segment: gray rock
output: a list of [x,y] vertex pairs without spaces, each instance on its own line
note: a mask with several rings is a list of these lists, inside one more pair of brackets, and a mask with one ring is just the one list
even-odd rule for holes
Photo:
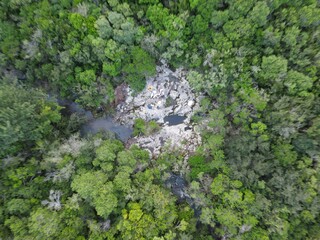
[[188,105],[191,109],[195,104],[194,100],[190,100],[188,101]]
[[172,90],[171,92],[170,90],[170,97],[175,100],[178,96],[179,98],[179,93],[176,91]]
[[[125,124],[130,125],[134,124],[134,119],[141,118],[147,121],[156,119],[157,123],[164,123],[163,119],[167,116],[174,114],[186,117],[185,121],[178,125],[172,126],[164,125],[159,132],[151,136],[147,136],[132,139],[128,145],[137,144],[141,147],[149,150],[153,156],[158,156],[164,148],[173,150],[180,149],[187,154],[193,152],[201,142],[201,138],[199,133],[189,126],[189,123],[194,111],[199,105],[198,97],[194,94],[185,76],[185,72],[181,69],[178,69],[174,72],[167,67],[166,65],[157,66],[157,75],[147,79],[146,88],[136,96],[132,96],[132,90],[127,86],[126,92],[127,99],[117,106],[116,119]],[[169,104],[165,101],[169,98],[173,99]]]

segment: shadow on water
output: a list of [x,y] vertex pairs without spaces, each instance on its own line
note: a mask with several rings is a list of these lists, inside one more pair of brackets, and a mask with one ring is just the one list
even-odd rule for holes
[[[125,142],[132,137],[133,130],[132,126],[121,125],[115,122],[110,116],[102,118],[95,119],[92,112],[85,110],[79,105],[71,101],[63,100],[58,99],[58,102],[60,105],[65,107],[64,114],[69,115],[76,113],[80,115],[84,116],[87,122],[82,126],[81,130],[81,134],[86,135],[91,134],[95,134],[102,131],[106,131],[113,132],[121,141]],[[194,211],[194,215],[198,218],[201,214],[201,209],[195,205],[195,201],[187,192],[187,181],[182,177],[176,174],[170,173],[170,177],[165,181],[165,185],[170,188],[173,194],[177,197],[179,201],[186,201]],[[169,126],[181,124],[186,118],[185,116],[173,115],[169,115],[164,118],[164,122],[168,122]]]
[[168,122],[168,125],[171,126],[177,125],[183,123],[184,121],[187,117],[183,116],[175,115],[171,115],[164,117],[164,122]]
[[187,182],[184,178],[179,175],[175,174],[171,172],[170,175],[170,176],[165,182],[166,186],[170,189],[173,194],[177,197],[180,202],[186,201],[189,205],[194,211],[194,216],[198,218],[201,214],[201,210],[200,208],[196,206],[195,200],[188,194],[187,189],[188,189]]
[[62,109],[62,114],[65,115],[70,115],[74,113],[84,116],[87,121],[93,120],[94,118],[92,112],[84,109],[78,104],[74,102],[67,100],[58,99],[59,106],[60,105],[64,107],[63,111]]
[[85,135],[88,134],[95,134],[101,131],[109,131],[115,133],[118,138],[122,141],[125,142],[129,139],[131,138],[133,130],[132,127],[121,125],[115,122],[114,121],[111,117],[105,117],[107,118],[102,118],[94,119],[88,122],[82,127],[81,132],[81,133]]
[[80,105],[76,103],[71,101],[58,99],[58,103],[66,108],[63,110],[63,114],[68,115],[74,114],[74,113],[78,114],[82,116],[86,119],[86,123],[81,127],[81,135],[95,134],[102,131],[106,131],[113,132],[121,141],[125,142],[131,137],[133,130],[131,126],[121,125],[117,123],[110,117],[99,118],[95,119],[91,111],[83,109]]

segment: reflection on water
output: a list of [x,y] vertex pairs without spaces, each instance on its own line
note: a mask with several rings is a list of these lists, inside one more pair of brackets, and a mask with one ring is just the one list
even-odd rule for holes
[[[64,106],[65,108],[64,110],[67,115],[74,113],[80,114],[86,118],[87,122],[83,125],[81,130],[82,134],[95,134],[101,131],[109,131],[115,133],[121,141],[125,142],[131,138],[133,130],[132,126],[121,125],[117,123],[110,117],[101,118],[95,119],[93,115],[90,111],[85,110],[78,104],[71,101],[65,100],[59,100],[58,101],[60,105]],[[186,118],[185,116],[173,115],[169,115],[164,118],[164,122],[167,122],[169,126],[177,125],[182,123]]]
[[85,124],[82,128],[82,133],[85,134],[92,133],[90,134],[95,134],[101,131],[109,131],[114,133],[118,136],[121,141],[126,142],[131,136],[133,131],[132,127],[116,124],[111,117],[106,117],[108,118],[101,118],[92,120]]
[[63,114],[68,115],[75,113],[85,117],[87,122],[82,126],[81,133],[85,135],[88,134],[95,134],[101,131],[109,131],[115,133],[116,135],[121,141],[126,142],[131,136],[133,131],[132,127],[128,126],[121,125],[113,121],[112,117],[109,117],[94,119],[92,112],[84,109],[77,103],[71,101],[58,99],[58,103],[66,108],[63,110]]

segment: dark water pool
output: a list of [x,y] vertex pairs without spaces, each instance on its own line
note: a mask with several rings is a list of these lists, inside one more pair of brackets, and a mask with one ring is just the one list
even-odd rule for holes
[[85,117],[88,121],[94,119],[92,112],[84,109],[78,104],[74,102],[67,100],[58,99],[59,106],[60,105],[64,107],[63,111],[62,109],[62,114],[66,115],[70,115],[74,113],[76,113],[80,115]]
[[170,116],[166,116],[164,119],[164,122],[168,122],[169,127],[170,126],[177,125],[183,123],[183,121],[188,117],[176,115],[168,115]]
[[126,142],[131,136],[133,131],[132,127],[121,125],[113,121],[114,120],[110,117],[105,117],[107,118],[101,118],[92,120],[85,124],[82,128],[82,133],[85,134],[95,134],[101,131],[109,131],[114,133],[118,136],[121,141]]
[[180,202],[185,201],[189,204],[189,205],[194,211],[194,216],[198,218],[201,214],[201,210],[200,208],[196,206],[195,201],[188,193],[187,188],[188,190],[188,186],[187,182],[182,176],[174,174],[175,173],[169,172],[170,176],[165,182],[166,185],[178,199]]
[[98,118],[96,120],[91,112],[84,109],[78,104],[74,102],[71,101],[58,99],[58,102],[60,105],[65,107],[64,112],[64,114],[69,115],[73,113],[76,113],[81,115],[84,116],[87,122],[82,126],[81,130],[81,134],[85,135],[88,134],[95,134],[101,131],[109,131],[115,133],[118,138],[122,141],[125,142],[131,137],[133,131],[132,127],[118,124],[110,117]]

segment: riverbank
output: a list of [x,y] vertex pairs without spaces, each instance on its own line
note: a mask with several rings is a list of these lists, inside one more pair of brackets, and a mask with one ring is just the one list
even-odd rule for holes
[[191,121],[194,112],[200,108],[199,104],[201,97],[196,95],[192,90],[186,78],[186,73],[182,68],[172,71],[164,62],[162,66],[157,66],[157,73],[155,77],[151,77],[147,79],[147,83],[145,89],[136,96],[129,86],[122,87],[121,96],[123,101],[117,105],[116,110],[115,119],[122,124],[132,126],[135,119],[140,118],[146,121],[155,121],[161,126],[161,130],[149,136],[140,136],[130,139],[127,143],[128,147],[135,144],[149,151],[152,157],[157,157],[164,151],[181,151],[186,156],[195,151],[197,146],[201,145],[201,140],[200,133]]
[[[185,72],[182,68],[173,71],[165,64],[157,67],[157,72],[156,76],[148,78],[146,86],[144,90],[136,95],[129,86],[124,84],[115,90],[116,100],[116,110],[114,114],[103,117],[95,118],[91,112],[83,109],[76,103],[67,101],[59,100],[59,103],[65,106],[70,114],[76,113],[84,117],[86,122],[81,129],[82,134],[95,134],[101,131],[108,131],[113,133],[128,147],[135,144],[144,149],[148,150],[152,158],[155,158],[165,151],[179,151],[186,157],[193,153],[201,143],[201,137],[197,126],[190,119],[200,107],[199,104],[201,97],[196,95],[192,90],[185,76]],[[147,136],[141,135],[132,137],[134,121],[139,118],[147,122],[150,121],[155,121],[160,125],[160,130]]]

